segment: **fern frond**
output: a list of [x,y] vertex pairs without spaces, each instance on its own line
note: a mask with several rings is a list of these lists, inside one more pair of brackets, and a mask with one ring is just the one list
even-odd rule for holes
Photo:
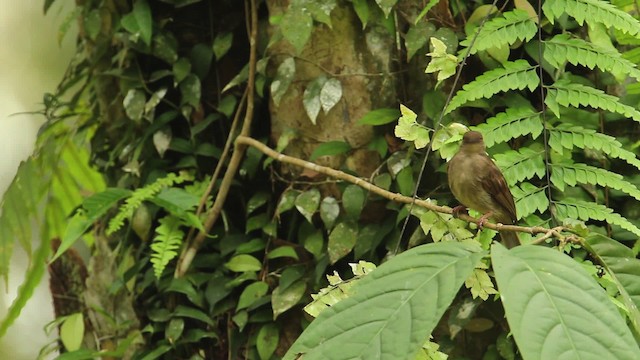
[[548,87],[547,95],[545,99],[545,103],[556,116],[560,118],[559,105],[567,107],[570,106],[576,107],[583,106],[589,106],[597,109],[601,109],[620,114],[640,122],[640,111],[630,106],[622,104],[616,96],[609,95],[598,89],[583,85],[561,80]]
[[534,146],[526,148],[522,148],[517,151],[513,150],[500,154],[495,155],[496,163],[501,169],[506,179],[510,186],[527,179],[532,179],[535,175],[539,178],[543,178],[545,174],[544,155],[544,149],[539,149]]
[[151,199],[163,189],[192,179],[192,178],[189,174],[180,172],[180,174],[170,173],[165,177],[158,179],[154,182],[141,188],[135,190],[130,197],[126,199],[125,204],[120,207],[118,213],[110,221],[105,234],[109,235],[120,229],[124,224],[125,220],[131,218],[131,217],[135,211],[143,202]]
[[556,216],[559,220],[563,220],[567,218],[577,219],[585,221],[590,220],[606,221],[607,223],[617,225],[639,237],[640,235],[640,229],[630,222],[624,217],[612,211],[614,210],[602,205],[584,201],[576,200],[565,200],[554,202],[554,205]]
[[543,12],[549,21],[553,24],[555,20],[560,18],[565,13],[574,18],[580,25],[584,25],[585,19],[589,23],[600,23],[609,28],[614,28],[631,35],[636,36],[640,33],[640,23],[630,15],[614,6],[608,2],[600,0],[546,0],[542,7]]
[[640,190],[632,184],[624,180],[623,176],[604,169],[591,166],[584,164],[577,163],[575,164],[552,164],[551,182],[561,191],[564,191],[565,185],[574,186],[578,183],[584,184],[599,185],[604,187],[608,187],[625,192],[640,201]]
[[583,149],[588,148],[601,151],[611,158],[618,158],[623,160],[639,169],[640,169],[640,162],[634,153],[623,148],[622,144],[613,137],[605,134],[599,133],[594,130],[568,124],[560,124],[559,126],[550,129],[549,146],[559,154],[563,154],[564,149],[572,150],[576,147]]
[[539,188],[528,182],[523,182],[518,186],[514,186],[511,190],[512,194],[515,199],[517,214],[519,219],[524,218],[538,211],[543,214],[549,207],[549,201],[546,195],[544,188]]
[[530,134],[535,139],[541,134],[543,127],[540,117],[541,113],[537,112],[530,108],[524,107],[519,107],[515,108],[509,108],[504,112],[486,120],[486,122],[475,127],[476,130],[482,132],[486,146],[490,147],[497,143],[505,142],[511,139]]
[[[515,9],[515,10],[503,13],[503,17],[498,17],[486,22],[482,28],[479,28],[479,33],[473,47],[470,51],[470,54],[474,54],[478,51],[480,51],[495,47],[499,47],[511,45],[519,41],[530,41],[537,32],[537,25],[533,18],[524,10]],[[461,46],[468,47],[475,35],[470,35],[465,40],[460,43]]]
[[152,251],[150,262],[153,264],[154,272],[157,278],[159,278],[169,262],[177,256],[178,252],[177,252],[181,245],[184,237],[184,231],[180,229],[182,223],[179,218],[169,215],[159,220],[160,225],[156,229],[156,235],[150,247]]
[[623,72],[635,78],[640,80],[640,72],[632,62],[622,57],[622,54],[612,49],[600,47],[581,39],[571,37],[567,34],[560,34],[544,42],[544,58],[553,66],[558,69],[566,62],[576,65],[581,65],[593,69],[596,67],[603,71],[611,72],[616,71]]
[[531,92],[539,85],[539,79],[536,73],[537,66],[532,66],[525,60],[518,60],[514,62],[507,62],[503,64],[504,68],[498,68],[488,71],[481,75],[471,82],[463,86],[463,89],[458,91],[449,104],[445,112],[445,115],[468,102],[483,98],[488,98],[500,92],[504,92],[510,90],[522,90],[528,87]]

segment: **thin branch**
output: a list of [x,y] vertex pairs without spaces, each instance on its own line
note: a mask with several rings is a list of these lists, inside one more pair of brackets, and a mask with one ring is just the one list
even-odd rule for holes
[[[181,277],[186,273],[198,250],[204,242],[209,232],[219,217],[221,213],[232,183],[243,158],[246,148],[236,142],[235,150],[232,155],[222,181],[214,203],[204,222],[204,231],[199,231],[195,237],[182,252],[178,261],[174,275],[177,278]],[[254,109],[256,67],[257,61],[257,39],[258,17],[256,0],[251,0],[245,2],[249,15],[250,23],[248,26],[250,30],[249,35],[250,50],[249,63],[249,71],[246,90],[247,96],[247,101],[245,114],[240,136],[249,136]]]
[[[236,130],[247,96],[247,91],[245,89],[232,122],[227,139],[224,146],[223,150],[207,188],[201,198],[196,211],[196,216],[199,216],[202,212],[206,203],[207,199],[213,190],[223,167],[226,162]],[[190,243],[196,229],[192,226],[186,238],[187,239],[186,243]]]
[[[252,138],[244,136],[238,136],[236,139],[236,145],[252,146],[266,155],[280,162],[286,163],[302,167],[334,178],[352,183],[380,196],[393,201],[406,204],[413,204],[434,211],[447,214],[452,214],[452,208],[445,206],[439,206],[428,200],[418,199],[391,192],[376,186],[365,180],[338,170],[323,166],[297,158],[285,155],[272,149],[260,142]],[[532,227],[528,227],[513,225],[496,224],[486,222],[483,227],[498,231],[514,231],[532,234],[544,233],[556,236],[560,235],[559,231],[564,228],[560,227],[550,229],[538,226]],[[478,223],[479,219],[477,219],[465,214],[460,214],[458,218],[468,222]]]

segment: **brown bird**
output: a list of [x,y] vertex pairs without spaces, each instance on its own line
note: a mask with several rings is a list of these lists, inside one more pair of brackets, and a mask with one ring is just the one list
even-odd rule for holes
[[[490,218],[499,223],[506,225],[514,224],[517,220],[514,200],[503,174],[486,153],[484,141],[481,133],[474,131],[469,131],[464,135],[461,147],[448,164],[448,180],[449,186],[454,196],[463,206],[454,207],[454,215],[467,207],[483,213],[478,224],[481,228],[485,221]],[[521,244],[516,232],[506,231],[500,231],[503,244],[509,249]]]

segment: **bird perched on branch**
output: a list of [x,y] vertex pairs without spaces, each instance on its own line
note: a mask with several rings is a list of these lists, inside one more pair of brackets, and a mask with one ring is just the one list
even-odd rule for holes
[[[476,131],[469,131],[464,135],[461,147],[448,164],[448,180],[449,186],[454,196],[462,205],[454,208],[454,216],[467,207],[478,211],[483,214],[478,223],[480,229],[487,219],[492,219],[496,222],[506,225],[515,224],[517,220],[514,200],[503,174],[487,154],[482,134]],[[500,231],[502,242],[508,249],[521,244],[516,232],[508,231]]]

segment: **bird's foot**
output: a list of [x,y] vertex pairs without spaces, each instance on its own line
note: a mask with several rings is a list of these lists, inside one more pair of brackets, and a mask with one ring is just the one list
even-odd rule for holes
[[452,210],[452,214],[454,218],[458,218],[461,213],[468,214],[467,207],[463,205],[457,205],[459,206],[455,206]]
[[493,214],[491,211],[481,216],[477,223],[479,229],[482,230],[484,225]]

